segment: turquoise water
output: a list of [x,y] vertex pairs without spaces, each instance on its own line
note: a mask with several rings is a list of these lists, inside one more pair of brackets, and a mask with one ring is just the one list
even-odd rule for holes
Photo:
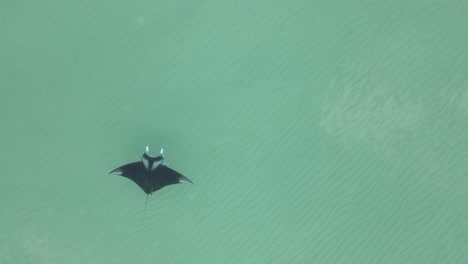
[[[0,237],[0,261],[8,263],[468,263],[468,33],[468,1],[67,1],[3,1],[0,5],[0,74],[2,94],[0,101],[0,151],[3,167],[0,195],[1,231]],[[133,182],[107,173],[119,165],[138,160],[148,144],[153,155],[163,146],[167,163],[193,181],[195,185],[173,185],[150,195],[145,217],[141,223],[146,194]]]

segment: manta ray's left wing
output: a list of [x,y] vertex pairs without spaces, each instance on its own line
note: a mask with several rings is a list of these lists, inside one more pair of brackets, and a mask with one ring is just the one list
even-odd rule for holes
[[149,186],[147,182],[145,179],[145,169],[143,163],[140,161],[136,162],[127,164],[115,169],[108,174],[110,174],[119,175],[127,178],[131,180],[137,184],[143,191],[148,194],[152,192],[153,191],[150,185]]

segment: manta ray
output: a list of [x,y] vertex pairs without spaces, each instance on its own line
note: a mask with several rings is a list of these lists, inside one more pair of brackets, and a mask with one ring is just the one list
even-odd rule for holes
[[148,195],[166,186],[181,183],[189,183],[194,184],[190,180],[178,172],[168,167],[165,162],[162,148],[159,156],[153,157],[149,155],[149,147],[147,146],[142,156],[140,161],[127,164],[112,170],[109,174],[119,175],[128,178],[134,182]]

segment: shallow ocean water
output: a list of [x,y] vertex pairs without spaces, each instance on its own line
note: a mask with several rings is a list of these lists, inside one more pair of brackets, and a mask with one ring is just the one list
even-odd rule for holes
[[[468,259],[468,102],[467,1],[163,1],[66,2],[25,0],[1,2],[0,78],[2,82],[0,141],[0,154],[4,168],[0,189],[0,210],[3,228],[0,237],[0,259],[2,263],[466,263]],[[107,173],[120,165],[138,160],[148,144],[153,155],[163,146],[166,162],[195,183],[167,187],[150,195],[144,221],[140,222],[146,196],[133,181]]]

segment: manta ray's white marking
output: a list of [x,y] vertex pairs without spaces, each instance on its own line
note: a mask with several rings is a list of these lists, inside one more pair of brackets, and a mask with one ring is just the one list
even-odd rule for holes
[[144,166],[148,171],[149,169],[149,161],[144,157],[142,157],[142,161],[144,165]]
[[193,183],[185,179],[181,178],[179,179],[179,183]]
[[153,162],[151,169],[151,171],[153,171],[159,166],[163,163],[163,160],[161,160]]

